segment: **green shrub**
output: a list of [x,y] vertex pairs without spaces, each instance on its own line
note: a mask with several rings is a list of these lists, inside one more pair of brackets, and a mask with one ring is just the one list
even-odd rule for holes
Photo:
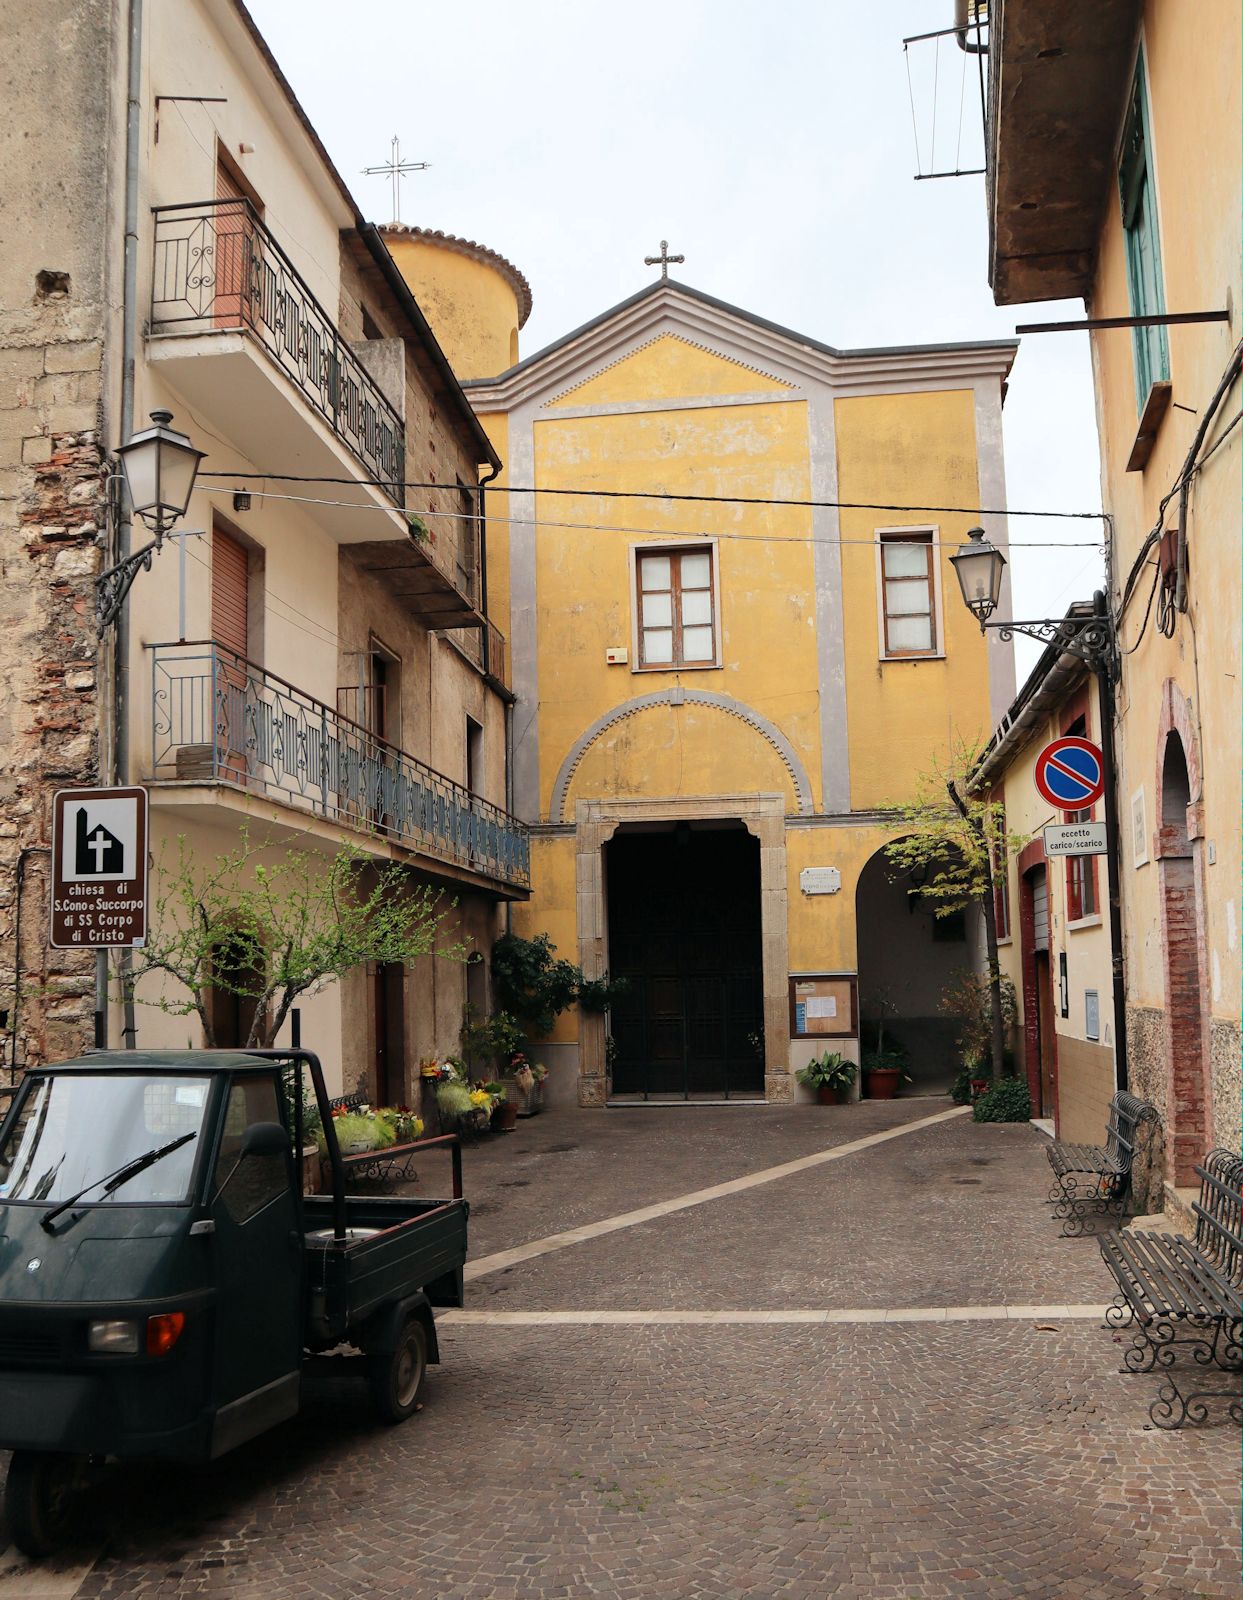
[[352,1145],[365,1143],[370,1148],[376,1148],[380,1141],[380,1131],[381,1125],[377,1119],[357,1113],[351,1113],[334,1118],[334,1126],[339,1146],[344,1149]]
[[1026,1082],[1016,1077],[1006,1077],[985,1093],[975,1103],[973,1117],[976,1122],[1024,1122],[1030,1120],[1032,1113],[1031,1099]]
[[797,1081],[803,1086],[814,1090],[824,1086],[840,1093],[849,1090],[855,1079],[858,1069],[854,1063],[845,1059],[840,1053],[826,1050],[822,1056],[813,1059],[804,1067],[796,1072]]
[[466,1084],[455,1082],[444,1082],[436,1089],[436,1099],[439,1110],[448,1117],[458,1117],[468,1114],[473,1108],[469,1088]]

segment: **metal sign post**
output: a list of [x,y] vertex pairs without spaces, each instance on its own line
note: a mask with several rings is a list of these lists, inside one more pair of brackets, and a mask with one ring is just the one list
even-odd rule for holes
[[55,948],[130,949],[146,943],[148,884],[148,795],[143,787],[126,788],[61,790],[53,797],[50,945]]

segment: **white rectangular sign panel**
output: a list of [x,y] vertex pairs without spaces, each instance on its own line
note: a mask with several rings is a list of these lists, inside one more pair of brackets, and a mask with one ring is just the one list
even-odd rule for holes
[[1102,821],[1046,826],[1043,831],[1044,846],[1047,857],[1058,857],[1106,854],[1107,850],[1106,823]]
[[809,895],[837,893],[841,886],[840,871],[834,867],[815,867],[803,869],[800,874],[800,888],[803,893]]

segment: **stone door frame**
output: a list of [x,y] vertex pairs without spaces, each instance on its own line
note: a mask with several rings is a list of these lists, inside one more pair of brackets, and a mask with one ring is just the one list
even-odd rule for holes
[[[607,901],[604,872],[604,847],[623,823],[739,820],[759,842],[763,1002],[765,1037],[765,1100],[775,1103],[794,1099],[789,1057],[787,857],[785,841],[785,797],[780,794],[736,794],[711,797],[579,800],[576,804],[576,895],[579,962],[587,978],[600,977],[608,967]],[[609,1094],[603,1015],[579,1012],[579,1105],[603,1106]]]

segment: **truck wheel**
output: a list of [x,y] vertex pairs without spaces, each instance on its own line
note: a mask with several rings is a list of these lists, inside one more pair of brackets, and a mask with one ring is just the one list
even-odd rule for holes
[[60,1547],[68,1531],[74,1495],[79,1485],[79,1459],[69,1455],[20,1449],[12,1455],[5,1488],[5,1515],[12,1542],[23,1555],[33,1558],[46,1557]]
[[378,1351],[368,1355],[369,1379],[373,1403],[380,1420],[394,1424],[404,1421],[415,1412],[427,1365],[427,1335],[420,1319],[411,1315],[403,1325],[395,1347],[392,1351]]

